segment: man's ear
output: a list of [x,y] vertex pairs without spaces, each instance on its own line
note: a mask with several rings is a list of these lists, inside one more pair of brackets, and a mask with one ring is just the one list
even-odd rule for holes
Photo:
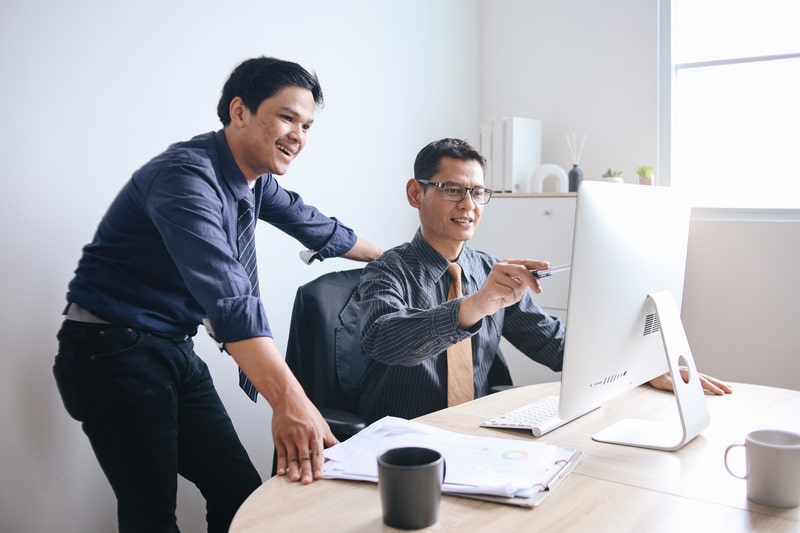
[[407,198],[408,202],[412,207],[416,208],[420,208],[421,199],[423,192],[423,187],[414,177],[408,180],[406,186]]
[[231,123],[234,125],[241,125],[244,120],[245,114],[248,110],[246,106],[241,98],[237,96],[232,99],[229,105],[229,112],[231,119]]

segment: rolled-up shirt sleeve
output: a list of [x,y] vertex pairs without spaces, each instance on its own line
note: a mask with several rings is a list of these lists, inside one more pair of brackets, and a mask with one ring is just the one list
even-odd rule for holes
[[217,342],[223,344],[260,336],[272,336],[268,320],[261,300],[253,295],[218,299],[213,309],[209,312],[207,328],[210,328],[209,332]]

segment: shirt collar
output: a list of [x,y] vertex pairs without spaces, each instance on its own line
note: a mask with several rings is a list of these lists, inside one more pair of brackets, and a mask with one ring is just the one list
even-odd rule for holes
[[[420,275],[427,275],[433,280],[437,280],[448,274],[446,274],[450,261],[433,248],[423,237],[419,228],[413,237],[411,245],[417,255],[420,262],[423,267]],[[468,282],[468,286],[477,287],[479,283],[475,275],[476,272],[484,271],[479,253],[465,244],[456,262],[462,267],[463,275]]]
[[448,268],[450,261],[443,256],[428,243],[423,237],[420,229],[418,229],[413,238],[412,245],[417,251],[421,262],[432,277],[437,278],[441,276]]
[[[219,130],[214,133],[214,139],[219,157],[219,166],[222,174],[222,178],[232,192],[237,201],[251,193],[246,179],[235,161],[224,134],[224,130]],[[256,183],[256,188],[261,180],[261,177]]]
[[[423,236],[419,228],[412,239],[412,247],[415,249],[421,263],[425,266],[425,270],[432,278],[437,279],[444,275],[450,263],[448,259],[443,256],[428,243]],[[465,276],[474,280],[472,273],[479,264],[479,260],[475,251],[465,244],[456,262],[461,266]]]

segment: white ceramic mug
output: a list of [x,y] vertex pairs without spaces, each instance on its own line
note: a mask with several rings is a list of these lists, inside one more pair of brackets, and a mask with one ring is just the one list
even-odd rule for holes
[[[747,480],[747,497],[754,502],[764,505],[783,508],[794,507],[800,505],[800,434],[782,430],[765,429],[750,432],[745,439],[745,444],[731,444],[725,449],[724,460],[725,466],[729,473],[735,477]],[[728,464],[729,453],[736,447],[744,447],[746,470],[744,475],[736,474]]]

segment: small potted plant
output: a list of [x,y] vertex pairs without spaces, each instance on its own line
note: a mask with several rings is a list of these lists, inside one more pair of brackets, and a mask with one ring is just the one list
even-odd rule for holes
[[643,185],[652,185],[654,180],[654,176],[655,168],[652,166],[638,166],[635,170],[639,178],[639,183]]
[[622,171],[616,170],[609,168],[606,172],[602,174],[602,180],[615,183],[624,183],[624,179],[621,177]]

